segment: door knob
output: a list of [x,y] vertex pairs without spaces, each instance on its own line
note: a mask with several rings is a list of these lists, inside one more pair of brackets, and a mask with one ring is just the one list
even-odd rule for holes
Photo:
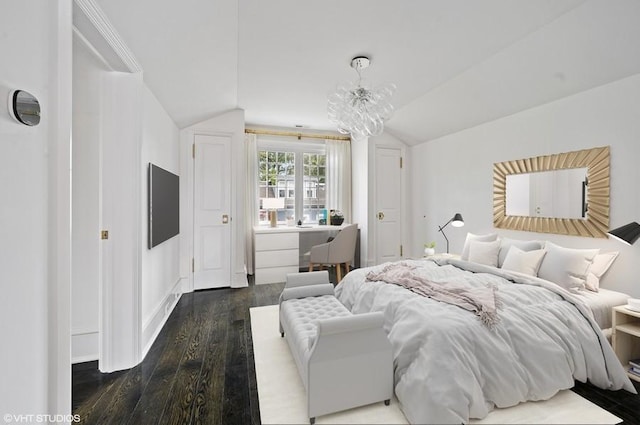
[[229,221],[229,216],[226,214],[225,213],[222,217],[222,222],[223,224],[227,224]]
[[383,220],[384,218],[384,213],[382,212],[378,212],[377,216],[378,220]]

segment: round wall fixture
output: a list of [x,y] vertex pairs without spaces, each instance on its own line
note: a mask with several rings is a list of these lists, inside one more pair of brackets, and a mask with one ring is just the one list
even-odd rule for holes
[[10,115],[19,122],[28,126],[34,126],[39,124],[40,120],[40,106],[38,100],[31,94],[22,90],[14,90],[9,94],[8,105]]

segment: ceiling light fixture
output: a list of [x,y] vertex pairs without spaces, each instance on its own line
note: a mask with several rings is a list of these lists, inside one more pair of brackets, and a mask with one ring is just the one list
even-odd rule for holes
[[359,74],[357,83],[352,82],[339,84],[335,93],[331,94],[328,99],[328,114],[329,120],[337,124],[339,133],[349,134],[353,137],[365,137],[381,135],[384,128],[384,122],[392,116],[394,109],[390,100],[397,87],[392,83],[388,83],[376,88],[368,87],[362,82],[361,71],[367,68],[370,63],[369,57],[359,56],[352,59],[351,66]]

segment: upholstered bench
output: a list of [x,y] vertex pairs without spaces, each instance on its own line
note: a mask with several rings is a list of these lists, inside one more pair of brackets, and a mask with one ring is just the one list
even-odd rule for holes
[[334,288],[329,279],[327,271],[287,274],[287,283],[280,297],[280,335],[285,336],[306,390],[308,414],[312,425],[318,416],[381,401],[388,405],[393,393],[393,362],[391,345],[383,328],[383,314],[379,312],[354,315],[334,296]]

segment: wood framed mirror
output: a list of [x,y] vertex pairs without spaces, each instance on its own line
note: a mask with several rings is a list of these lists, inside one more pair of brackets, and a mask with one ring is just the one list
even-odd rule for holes
[[[494,227],[504,229],[599,238],[605,238],[609,227],[610,189],[610,150],[609,146],[517,160],[495,163],[493,169],[493,219]],[[522,187],[528,187],[527,174],[537,177],[542,177],[542,173],[556,170],[572,170],[572,173],[558,173],[558,178],[565,179],[562,174],[587,174],[579,187],[573,183],[565,183],[580,192],[577,196],[581,196],[581,218],[562,212],[560,217],[550,213],[550,208],[541,207],[533,202],[534,194],[522,193]],[[512,191],[517,193],[507,194],[508,176],[522,176],[527,183],[511,182],[510,187],[516,187]],[[517,196],[532,204],[519,208],[513,208],[513,198]],[[571,197],[564,192],[553,196],[568,202]],[[507,215],[508,195],[509,197],[510,210],[523,215]],[[546,185],[556,188],[556,183],[545,176]],[[548,195],[543,188],[531,191]],[[568,207],[555,208],[555,211],[566,211]],[[524,215],[524,211],[529,211],[529,215]]]

